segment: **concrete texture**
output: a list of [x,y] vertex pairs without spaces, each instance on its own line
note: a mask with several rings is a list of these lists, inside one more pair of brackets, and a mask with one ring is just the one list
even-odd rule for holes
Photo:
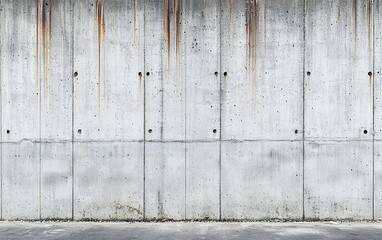
[[272,223],[200,223],[196,222],[180,223],[53,223],[46,222],[40,223],[0,222],[0,239],[15,240],[21,239],[38,240],[57,240],[61,239],[82,240],[96,240],[107,239],[111,240],[146,239],[200,239],[216,240],[225,239],[300,239],[304,240],[317,239],[382,239],[382,224],[378,223]]
[[381,0],[272,0],[60,0],[0,0],[0,97],[1,195],[0,218],[4,220],[62,219],[67,220],[294,220],[382,220],[382,152],[381,7]]

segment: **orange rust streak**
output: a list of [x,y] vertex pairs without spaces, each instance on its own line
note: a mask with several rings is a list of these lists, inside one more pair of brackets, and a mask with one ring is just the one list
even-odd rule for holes
[[163,8],[163,20],[165,35],[165,39],[167,43],[167,54],[168,66],[167,64],[168,71],[170,70],[170,66],[171,50],[171,37],[170,32],[171,34],[170,25],[170,20],[171,22],[170,15],[171,4],[170,0],[165,0],[163,3],[162,10]]
[[247,62],[247,78],[249,74],[253,76],[252,84],[253,83],[252,89],[254,93],[255,91],[256,75],[256,57],[257,59],[256,46],[257,42],[258,16],[257,1],[255,0],[251,0],[247,2],[246,12],[247,10],[246,17],[246,30],[247,50],[247,54],[246,58]]
[[[104,8],[102,10],[102,29],[103,39],[105,39],[105,35],[106,31],[105,23]],[[106,96],[106,86],[105,69],[105,63],[104,66],[104,75],[103,79],[104,91],[104,99]],[[103,47],[103,57],[105,60],[105,47]],[[103,43],[104,45],[104,42]]]
[[53,0],[50,0],[49,16],[49,51],[52,47],[52,41],[53,35],[53,31],[52,26],[53,28],[52,21],[52,10]]
[[179,61],[180,46],[181,28],[181,16],[182,4],[182,0],[176,0],[175,3],[175,35],[176,53],[176,61],[177,67],[178,69]]
[[368,37],[369,51],[370,53],[371,47],[371,39],[372,25],[371,27],[372,21],[372,3],[371,1],[373,0],[368,0],[368,13],[367,11],[368,17]]
[[45,7],[47,3],[44,0],[42,7],[42,42],[43,58],[43,62],[44,68],[43,72],[44,76],[44,93],[46,93],[46,89],[47,73],[47,54],[46,35],[46,7]]
[[36,0],[36,95],[38,95],[39,77],[39,0]]
[[[368,17],[368,52],[369,56],[368,57],[369,62],[369,66],[372,66],[372,42],[371,44],[372,38],[372,0],[368,0],[368,9],[367,13]],[[369,85],[372,86],[373,76],[371,76],[373,75],[369,76]]]

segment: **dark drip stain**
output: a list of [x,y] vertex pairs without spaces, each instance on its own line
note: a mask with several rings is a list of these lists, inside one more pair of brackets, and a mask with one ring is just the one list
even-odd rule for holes
[[170,36],[171,30],[171,25],[170,27],[171,21],[171,0],[165,0],[163,3],[162,7],[163,13],[163,21],[164,19],[163,25],[164,23],[165,38],[167,45],[167,54],[168,66],[168,70],[170,69],[170,65],[171,49],[171,34]]
[[133,26],[134,30],[133,28],[134,34],[134,47],[136,44],[136,33],[137,27],[136,25],[137,21],[136,16],[137,18],[137,4],[136,0],[134,0],[133,7],[134,12],[133,15]]
[[181,32],[181,20],[182,4],[182,0],[175,0],[175,35],[176,53],[176,60],[177,70],[179,67],[180,59],[179,54],[180,56],[180,50]]
[[252,90],[254,94],[256,91],[255,87],[256,83],[256,60],[257,56],[256,49],[258,33],[258,9],[257,0],[248,0],[246,3],[246,62],[247,78],[252,78],[252,85],[253,83]]
[[175,40],[176,62],[176,66],[178,70],[179,64],[180,43],[181,31],[181,20],[182,0],[164,0],[162,6],[163,16],[164,32],[165,38],[167,45],[168,71],[170,70],[171,54],[171,29],[172,15],[174,15],[174,21]]
[[[133,44],[136,52],[138,56],[138,60],[137,63],[138,69],[141,69],[141,46],[140,31],[138,31],[138,28],[140,28],[140,22],[138,18],[137,19],[138,13],[137,9],[138,7],[137,3],[138,4],[137,0],[133,0]],[[142,84],[143,78],[141,77],[139,77],[140,93],[142,93]]]
[[39,0],[36,0],[36,48],[35,46],[36,50],[36,95],[38,95],[39,91],[39,55]]
[[357,9],[357,0],[353,0],[353,6],[354,22],[354,29],[355,43],[357,40],[357,24],[358,20]]
[[[103,40],[105,36],[105,26],[104,7],[103,0],[97,0],[96,3],[97,26],[98,32],[98,109],[100,110],[101,89],[101,54],[102,56],[101,48]],[[104,91],[106,86],[105,78],[103,83],[104,87]]]
[[[372,30],[373,26],[372,19],[372,0],[368,0],[367,13],[368,32],[368,59],[369,65],[372,69],[373,59],[372,61],[373,56],[372,41]],[[372,86],[373,77],[372,74],[369,74],[369,85]]]
[[[52,8],[53,0],[48,0],[43,2],[42,9],[42,22],[41,26],[42,30],[41,31],[43,58],[43,63],[44,67],[43,71],[44,81],[44,93],[45,95],[47,91],[48,81],[49,59],[49,53],[52,47]],[[47,19],[47,15],[48,13],[48,17]]]
[[234,16],[233,15],[235,12],[235,2],[234,0],[230,0],[230,4],[229,8],[230,13],[229,20],[229,38],[231,42],[232,36],[232,28],[233,20]]
[[265,0],[264,4],[263,25],[264,30],[263,30],[264,35],[263,40],[264,38],[264,56],[266,59],[267,48],[266,50],[267,42],[267,29],[266,31],[267,27],[267,7],[266,3],[267,3]]
[[43,69],[44,83],[44,93],[46,93],[47,69],[47,51],[48,51],[46,43],[46,4],[48,4],[44,1],[42,5],[42,27],[41,33],[42,35],[42,43],[43,59],[44,71]]
[[341,21],[341,10],[340,5],[338,5],[337,14],[337,21],[340,25]]
[[163,219],[164,217],[164,211],[163,200],[163,196],[162,196],[160,191],[157,192],[158,204],[158,219]]

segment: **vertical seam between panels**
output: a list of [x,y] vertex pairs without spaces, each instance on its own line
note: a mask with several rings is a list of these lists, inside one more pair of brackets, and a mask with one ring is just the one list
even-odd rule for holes
[[[145,35],[146,15],[146,1],[143,1],[143,39],[143,69],[142,73],[144,77],[143,78],[143,131],[143,212],[142,216],[144,221],[146,218],[146,166],[146,79],[145,75],[146,69],[145,63],[146,65],[146,39]],[[137,29],[133,29],[134,32]]]
[[[42,190],[42,158],[41,154],[42,152],[41,148],[42,136],[42,123],[41,119],[42,120],[41,116],[42,116],[41,112],[42,112],[41,90],[41,86],[40,79],[38,79],[39,89],[39,105],[38,103],[39,109],[39,218],[41,221],[42,215],[41,211],[42,207],[41,205],[42,199],[41,200]],[[38,13],[41,11],[36,11],[37,15],[36,17],[37,21],[39,21],[39,17]],[[40,0],[35,7],[39,9],[40,5]],[[37,60],[36,64],[37,64],[39,69],[40,69],[39,62],[41,62]],[[39,59],[39,52],[37,52],[36,60],[37,59]],[[38,23],[36,27],[40,26],[39,25]],[[36,37],[39,38],[38,34]],[[42,4],[44,4],[43,1]]]
[[70,7],[71,17],[70,15],[71,23],[71,60],[70,58],[71,64],[71,70],[72,94],[72,134],[71,138],[72,152],[71,161],[72,167],[71,171],[72,177],[72,208],[71,210],[72,220],[74,220],[74,169],[74,145],[75,147],[74,140],[74,113],[75,89],[75,82],[74,84],[75,78],[73,74],[74,68],[74,28],[74,0],[70,0]]
[[219,81],[219,107],[220,105],[219,114],[219,221],[223,220],[222,219],[222,166],[222,153],[221,155],[222,147],[222,95],[222,35],[221,31],[222,27],[222,0],[220,0],[219,3],[219,14],[218,12],[219,20],[219,69],[220,74]]
[[305,185],[305,130],[306,132],[305,125],[305,83],[306,79],[305,75],[306,65],[306,16],[307,12],[306,7],[306,1],[308,0],[304,0],[303,3],[303,70],[302,74],[303,86],[303,91],[302,95],[303,99],[303,107],[302,111],[303,117],[303,122],[302,147],[302,219],[304,222],[305,218],[305,195],[304,191]]
[[[1,174],[0,185],[0,219],[3,220],[3,160],[2,156],[3,156],[2,152],[3,148],[3,140],[2,136],[3,134],[2,123],[3,111],[1,106],[0,117],[0,132],[1,130],[0,137],[0,145],[1,143],[0,150],[0,170]],[[2,88],[3,80],[2,82],[3,77],[2,72],[2,67],[1,63],[3,55],[2,54],[2,50],[1,46],[3,46],[2,42],[4,38],[3,36],[0,41],[0,103],[2,107],[2,95],[3,86]],[[3,8],[3,2],[4,1],[0,0],[0,19],[2,23],[3,13],[4,9]],[[3,28],[2,30],[3,26],[4,25],[0,24],[0,31],[2,34]]]
[[372,47],[373,47],[372,52],[372,73],[373,73],[372,77],[373,81],[372,80],[373,86],[373,90],[372,94],[373,100],[372,106],[373,110],[373,121],[373,128],[372,132],[373,134],[372,138],[373,136],[372,154],[373,152],[372,159],[372,220],[376,219],[375,218],[375,76],[375,46],[375,21],[374,16],[375,18],[374,9],[374,0],[373,0],[371,8],[372,8],[371,12],[372,16],[371,18],[373,22],[372,27],[373,31],[372,36],[372,42],[373,40]]
[[[188,75],[187,77],[188,72],[187,65],[187,47],[183,46],[184,50],[184,80],[185,84],[184,99],[184,125],[185,123],[184,130],[184,159],[185,163],[184,176],[185,180],[184,193],[185,198],[184,199],[184,208],[185,220],[187,220],[187,83]],[[186,8],[188,5],[186,0],[184,0],[184,6],[182,3],[182,12],[184,12],[184,17],[186,14]],[[187,43],[188,35],[188,34],[184,32],[184,43]],[[184,21],[183,27],[186,29],[185,25],[187,21]]]

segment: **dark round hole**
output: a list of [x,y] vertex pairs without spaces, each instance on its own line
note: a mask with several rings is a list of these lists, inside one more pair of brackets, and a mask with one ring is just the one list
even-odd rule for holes
[[218,72],[215,72],[214,75],[217,76],[218,76]]
[[142,72],[140,72],[139,71],[138,76],[142,76]]
[[226,76],[229,74],[226,72],[223,73],[225,77]]
[[310,70],[309,72],[308,70],[307,75],[310,76],[311,74]]
[[217,130],[215,129],[213,129],[213,133],[217,133]]
[[149,133],[153,133],[151,132],[154,130],[150,129],[148,131]]
[[74,77],[77,77],[78,76],[78,72],[74,72]]
[[296,134],[298,134],[298,130],[296,128],[295,133]]
[[78,129],[78,133],[81,134],[82,132],[82,130],[80,129]]
[[369,132],[366,130],[364,130],[364,134],[367,134]]
[[372,76],[372,72],[368,72],[368,76]]
[[150,74],[150,72],[147,72],[146,75],[149,76]]
[[6,133],[9,134],[10,132],[10,130],[6,130]]

